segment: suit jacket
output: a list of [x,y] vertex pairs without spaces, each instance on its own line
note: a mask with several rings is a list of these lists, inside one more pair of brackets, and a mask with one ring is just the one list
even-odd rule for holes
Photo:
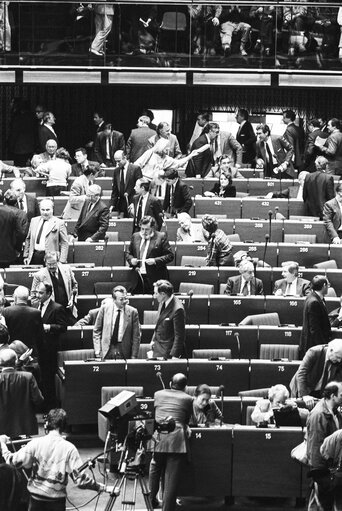
[[43,323],[42,323],[40,311],[33,307],[22,304],[8,306],[4,308],[3,313],[9,333],[11,343],[15,340],[20,340],[29,348],[33,348],[33,356],[37,357],[42,345],[44,337]]
[[[26,200],[27,206],[27,210],[26,214],[28,222],[30,222],[31,221],[33,217],[41,215],[40,214],[40,212],[38,200],[36,198],[35,194],[25,193]],[[16,207],[20,210],[19,205],[17,202]]]
[[[201,175],[202,179],[209,173],[211,168],[214,163],[213,156],[210,148],[207,149],[191,159],[188,164],[185,171],[187,177],[194,177],[197,175]],[[191,150],[198,149],[209,143],[206,134],[202,134],[196,139],[192,145]]]
[[[298,277],[297,279],[296,290],[296,296],[302,296],[300,297],[307,296],[310,292],[310,283],[308,280]],[[287,286],[287,282],[286,279],[280,279],[275,282],[274,287],[273,294],[275,294],[278,289],[281,289],[283,295],[285,294]]]
[[46,350],[55,350],[57,347],[58,341],[60,334],[67,330],[67,321],[66,314],[65,310],[63,306],[55,302],[51,299],[42,317],[43,324],[50,324],[50,331],[45,333],[45,341],[44,345]]
[[328,242],[332,242],[335,237],[338,237],[338,232],[337,232],[340,227],[342,222],[341,211],[339,204],[336,198],[334,198],[324,204],[323,209],[323,220],[326,232],[328,238]]
[[[127,202],[125,196],[120,194],[120,181],[121,169],[117,167],[114,172],[112,186],[111,204],[114,208],[120,212],[124,212],[126,216],[128,216],[127,209]],[[127,198],[129,203],[131,203],[135,192],[134,188],[137,180],[142,177],[141,167],[129,163],[127,169],[125,182],[124,193],[128,194]]]
[[18,255],[22,243],[25,238],[26,224],[23,220],[22,215],[18,215],[18,209],[14,207],[1,205],[0,208],[0,230],[1,234],[0,253],[0,262],[7,263],[14,263]]
[[69,199],[67,203],[62,214],[62,218],[67,219],[73,219],[78,220],[82,207],[86,199],[86,195],[88,191],[90,183],[85,175],[82,174],[73,181],[70,191]]
[[[68,264],[64,264],[58,263],[58,270],[60,271],[63,281],[66,293],[69,301],[72,299],[74,290],[78,291],[78,284],[76,280],[73,272]],[[41,268],[38,272],[34,273],[33,278],[31,289],[31,296],[35,297],[38,286],[42,283],[46,283],[53,286],[51,276],[49,270],[46,268]],[[52,299],[55,301],[54,289],[52,289]],[[34,304],[34,298],[33,301]]]
[[242,147],[242,164],[254,164],[256,153],[256,141],[257,139],[252,125],[249,121],[245,121],[245,122],[238,131],[235,139],[239,142]]
[[213,193],[218,196],[226,198],[229,197],[236,197],[236,187],[232,185],[228,185],[225,189],[223,195],[219,195],[220,193],[220,185],[219,183],[215,183],[214,187],[210,190]]
[[[174,258],[174,255],[169,244],[166,233],[156,231],[153,235],[150,241],[146,257],[155,259],[155,265],[146,265],[147,277],[152,283],[160,279],[168,279],[168,275],[167,264],[172,262]],[[126,260],[131,267],[131,262],[132,258],[140,259],[140,251],[141,237],[139,232],[133,234],[128,251],[126,254]]]
[[289,143],[292,147],[294,151],[294,165],[296,169],[301,169],[303,162],[302,158],[304,147],[304,133],[302,128],[298,126],[292,123],[287,126],[283,136]]
[[176,357],[180,357],[183,353],[185,341],[185,313],[183,305],[177,297],[173,296],[172,300],[158,316],[152,340],[153,346],[153,353],[154,357],[163,357],[167,358]]
[[[278,163],[274,166],[277,166],[285,162],[289,163],[286,171],[291,177],[295,178],[297,174],[293,167],[292,158],[294,153],[294,149],[284,137],[279,137],[271,135],[271,138],[274,151],[274,155]],[[256,144],[256,159],[261,158],[266,164],[266,151],[264,142],[258,140]]]
[[[176,135],[175,135],[171,133],[168,139],[168,145],[166,146],[167,152],[168,155],[173,158],[178,158],[176,157],[181,156],[182,152],[177,138]],[[154,132],[153,136],[150,137],[148,141],[148,149],[152,148],[157,142],[161,137],[157,134]]]
[[332,174],[342,175],[342,133],[337,130],[331,133],[326,140],[324,147],[326,149],[322,151],[324,156],[328,159],[329,163],[328,164],[329,172]]
[[17,225],[20,226],[19,231],[15,233],[16,241],[16,243],[15,248],[18,253],[21,253],[23,246],[23,239],[25,239],[27,235],[29,227],[29,223],[28,221],[27,214],[22,210],[15,206],[5,206],[8,208],[12,210],[16,216],[17,218]]
[[[174,190],[172,203],[171,210],[171,214],[175,216],[177,214],[183,212],[189,213],[192,205],[192,200],[188,186],[179,179],[174,186]],[[163,207],[164,211],[168,211],[170,206],[170,194],[171,184],[166,186],[164,201],[163,202]]]
[[[117,150],[121,150],[125,151],[125,144],[124,135],[120,132],[113,130],[110,137],[110,158],[112,166],[116,166],[114,158],[114,154]],[[106,135],[103,131],[98,133],[96,137],[95,146],[95,156],[100,164],[106,162]]]
[[[109,301],[101,307],[96,319],[93,334],[94,352],[100,354],[103,359],[106,356],[110,348],[111,339],[114,328],[114,315],[115,309],[113,301]],[[134,358],[138,357],[141,335],[138,312],[136,308],[126,305],[123,311],[124,324],[123,329],[123,333],[121,341],[121,347],[123,355],[125,359]]]
[[97,241],[104,238],[109,225],[109,208],[100,200],[95,204],[90,212],[87,212],[89,203],[88,198],[83,205],[77,222],[75,228],[74,234],[78,239],[80,241],[84,241],[91,236],[92,241]]
[[331,328],[327,310],[325,305],[317,293],[313,291],[307,296],[304,304],[303,315],[303,324],[300,341],[300,351],[302,355],[310,348],[316,345],[325,344],[329,342],[331,338]]
[[[54,216],[52,216],[48,221],[48,229],[45,241],[45,251],[55,251],[60,252],[60,263],[66,263],[68,254],[68,247],[69,249],[67,230],[64,221]],[[24,252],[24,258],[28,258],[29,264],[33,255],[38,228],[42,216],[32,218],[29,229],[29,231],[26,238]]]
[[126,150],[127,158],[132,164],[149,148],[148,144],[150,137],[155,136],[155,131],[147,126],[142,127],[133,129],[131,132],[127,142],[127,146]]
[[315,145],[315,141],[318,136],[322,138],[327,138],[329,134],[319,129],[315,129],[314,131],[308,134],[306,139],[303,158],[303,169],[310,172],[316,172],[315,162],[314,164],[316,158],[320,153],[319,149]]
[[220,132],[219,136],[221,153],[230,156],[231,160],[235,163],[241,166],[242,164],[242,159],[243,153],[242,146],[230,132]]
[[36,381],[34,377],[30,372],[22,371],[18,371],[13,368],[7,368],[0,373],[0,407],[1,411],[0,418],[0,430],[5,434],[13,438],[22,435],[34,435],[38,433],[38,426],[35,414],[38,408],[43,402],[43,397],[39,389]]
[[[83,169],[81,164],[77,163],[71,165],[71,176],[75,176],[77,177],[83,175]],[[99,162],[95,161],[89,161],[88,159],[88,164],[89,164],[87,168],[92,167],[93,167],[96,173],[99,171]]]
[[58,139],[56,135],[46,126],[43,124],[39,126],[38,131],[39,147],[40,151],[44,152],[45,150],[46,144],[48,140],[55,140],[58,146]]
[[318,216],[322,221],[323,215],[323,208],[325,203],[335,197],[334,184],[333,176],[320,171],[316,171],[307,175],[306,174],[303,190],[303,198],[306,208],[306,214],[310,216]]
[[[162,226],[163,221],[162,216],[163,212],[162,211],[162,207],[160,201],[155,197],[149,193],[144,212],[144,216],[152,216],[156,222],[157,230],[160,231]],[[133,232],[137,232],[140,228],[137,222],[138,204],[141,195],[135,195],[133,198],[134,211],[133,226]]]
[[[236,295],[240,294],[242,277],[241,275],[237,276],[229,277],[226,285],[225,294],[232,295]],[[260,295],[264,294],[263,286],[263,282],[257,278],[255,279],[253,278],[250,283],[251,295]]]

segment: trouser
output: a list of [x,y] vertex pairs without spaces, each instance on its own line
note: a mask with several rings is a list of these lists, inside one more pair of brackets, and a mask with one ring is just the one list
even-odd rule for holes
[[31,260],[30,262],[29,260],[29,264],[38,265],[43,265],[44,267],[44,263],[45,251],[42,251],[34,250]]
[[241,46],[245,47],[245,46],[248,41],[251,28],[249,24],[241,22],[239,23],[233,23],[229,21],[228,22],[222,23],[220,27],[220,33],[222,46],[225,48],[231,46],[231,44],[233,33],[241,32]]
[[0,50],[11,51],[11,28],[9,20],[8,6],[6,2],[0,2]]
[[337,488],[332,480],[330,474],[319,476],[314,476],[314,482],[311,493],[309,498],[308,507],[308,511],[333,511],[342,509],[342,489],[339,485]]
[[47,186],[46,189],[46,195],[49,196],[60,196],[61,192],[62,191],[66,191],[67,189],[67,187],[65,186],[61,186],[57,185],[55,186]]
[[97,51],[103,51],[106,40],[112,28],[113,20],[113,15],[95,13],[95,28],[96,34],[94,39],[91,45],[91,49]]
[[176,500],[179,481],[182,474],[184,465],[186,461],[186,453],[159,453],[155,452],[153,455],[150,466],[149,483],[152,500],[156,499],[159,489],[160,479],[163,478],[163,498],[162,511],[174,511],[176,507]]
[[118,359],[122,359],[126,358],[123,355],[122,351],[122,347],[121,343],[116,343],[118,344],[111,344],[108,352],[104,358],[107,359],[114,359],[114,360]]
[[29,507],[28,511],[65,511],[66,507],[66,499],[57,499],[43,500],[39,500],[35,499],[31,494],[30,498]]

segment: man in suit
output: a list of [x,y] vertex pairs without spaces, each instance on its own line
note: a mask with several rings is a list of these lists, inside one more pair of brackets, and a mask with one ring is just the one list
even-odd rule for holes
[[335,198],[330,200],[324,204],[323,209],[323,221],[329,243],[336,244],[341,244],[342,232],[342,217],[341,213],[342,197],[342,182],[340,181],[336,187],[336,193]]
[[140,221],[145,216],[150,216],[155,219],[157,231],[160,231],[163,223],[163,213],[160,201],[151,194],[150,191],[151,182],[147,178],[142,178],[137,180],[135,187],[136,194],[133,198],[133,201],[131,207],[131,212],[133,209],[133,233],[140,231]]
[[161,137],[169,141],[166,147],[167,154],[172,158],[180,158],[182,154],[178,140],[176,135],[172,134],[170,125],[166,122],[160,122],[157,127],[157,133],[154,132],[152,136],[148,139],[148,149],[152,148],[158,141]]
[[175,358],[180,358],[184,352],[185,344],[185,313],[183,305],[178,298],[174,296],[174,290],[172,285],[168,280],[161,279],[154,282],[154,299],[156,299],[159,305],[158,310],[159,314],[156,323],[155,329],[151,341],[151,345],[154,357]]
[[20,209],[17,208],[17,198],[15,192],[10,189],[7,189],[4,195],[4,206],[12,210],[16,214],[18,221],[18,225],[20,225],[20,231],[16,233],[17,242],[15,247],[18,254],[18,261],[17,259],[18,264],[22,263],[23,239],[23,233],[25,239],[28,232],[29,226],[29,222],[28,222],[26,213]]
[[45,409],[47,410],[54,406],[56,402],[55,381],[55,375],[57,368],[57,354],[59,342],[59,335],[67,330],[67,320],[65,310],[63,306],[52,301],[52,285],[41,282],[36,290],[36,295],[39,301],[39,307],[43,324],[44,334],[44,340],[40,356],[42,379],[42,388],[45,400]]
[[[1,234],[0,253],[0,267],[7,267],[11,264],[16,264],[18,258],[21,250],[22,244],[25,238],[25,233],[27,233],[27,223],[16,207],[9,206],[6,204],[0,204],[0,230]],[[13,198],[15,203],[15,197],[13,192],[7,191],[6,193],[13,194]]]
[[214,163],[214,154],[216,153],[218,145],[217,138],[220,131],[220,128],[218,124],[210,121],[203,129],[202,133],[193,143],[191,147],[191,151],[206,147],[206,149],[202,151],[191,160],[187,166],[185,171],[187,177],[195,177],[199,176],[203,178],[209,173],[211,168]]
[[56,118],[52,112],[45,112],[43,118],[43,124],[39,126],[38,130],[39,144],[40,151],[44,151],[46,147],[47,140],[54,140],[58,146],[58,138],[53,126],[55,125]]
[[282,274],[283,278],[276,281],[274,285],[273,294],[277,296],[295,296],[300,297],[307,296],[310,292],[310,283],[308,280],[298,277],[299,268],[299,264],[294,261],[289,261],[282,263]]
[[128,139],[126,148],[127,158],[131,163],[135,163],[135,162],[149,147],[148,143],[150,138],[155,135],[155,131],[149,127],[150,121],[150,117],[143,115],[138,118],[137,124],[137,128],[132,130]]
[[33,356],[36,357],[40,354],[43,342],[44,334],[43,326],[40,312],[34,307],[28,306],[29,294],[29,289],[23,286],[18,286],[13,293],[13,303],[10,307],[6,307],[3,309],[3,313],[9,333],[11,342],[18,340],[22,341],[28,348],[33,350]]
[[254,268],[253,263],[247,260],[243,260],[240,264],[238,269],[240,274],[239,276],[230,277],[228,278],[225,290],[225,294],[230,295],[241,295],[245,296],[256,295],[264,295],[263,282],[259,279],[255,277]]
[[340,298],[340,306],[329,313],[329,320],[332,328],[341,328],[342,326],[342,295]]
[[78,241],[88,241],[86,242],[98,241],[105,238],[109,223],[109,209],[101,199],[101,188],[97,185],[91,185],[88,190],[87,197],[82,207],[81,212],[75,227],[74,234],[74,238]]
[[32,157],[31,164],[32,168],[36,169],[37,165],[36,166],[35,161],[38,158],[39,163],[46,163],[52,160],[56,159],[56,154],[58,147],[56,140],[49,138],[46,143],[44,152],[41,153]]
[[188,438],[192,435],[188,425],[192,411],[192,398],[185,392],[187,381],[186,375],[177,372],[172,378],[169,389],[160,390],[154,394],[155,420],[157,424],[165,419],[165,417],[172,417],[176,423],[175,429],[170,432],[158,432],[158,428],[154,435],[155,440],[154,444],[154,450],[150,466],[149,475],[149,482],[151,501],[153,508],[160,507],[160,503],[157,497],[161,478],[163,482],[163,500],[162,507],[163,511],[172,511],[176,509],[176,501],[178,484],[186,463],[188,448]]
[[183,183],[179,177],[177,170],[170,169],[165,171],[161,179],[167,183],[163,205],[163,209],[168,217],[175,217],[179,213],[186,212],[188,214],[192,206],[192,199],[190,193],[189,187],[184,183]]
[[242,165],[243,152],[241,144],[237,141],[235,137],[229,132],[220,131],[217,140],[218,144],[216,153],[214,155],[214,160],[217,161],[223,155],[229,156],[233,166],[239,169]]
[[0,407],[1,411],[0,418],[0,428],[1,432],[13,438],[23,435],[34,435],[38,433],[38,426],[36,417],[36,413],[43,403],[43,397],[39,389],[36,381],[33,375],[29,372],[16,370],[17,354],[11,349],[5,349],[0,351],[0,366],[2,370],[0,373]]
[[10,189],[16,194],[17,198],[17,207],[26,213],[28,221],[29,223],[34,216],[39,216],[40,212],[39,208],[39,204],[35,196],[35,194],[25,193],[26,189],[26,183],[21,179],[14,179],[10,184]]
[[325,139],[328,137],[328,133],[324,132],[321,128],[321,122],[317,119],[311,119],[308,123],[308,134],[306,138],[304,151],[303,158],[303,169],[310,172],[315,172],[316,168],[315,165],[315,161],[317,157],[320,153],[318,148],[315,144],[315,140],[319,137]]
[[62,218],[66,220],[73,219],[78,220],[82,207],[84,203],[87,198],[87,194],[91,185],[92,185],[95,178],[95,168],[87,167],[82,174],[75,178],[72,184],[70,189],[69,198],[67,203],[62,214]]
[[52,286],[52,293],[51,298],[57,303],[61,305],[65,308],[69,324],[73,324],[77,315],[77,310],[75,303],[78,291],[78,285],[73,272],[68,264],[61,264],[59,261],[59,254],[56,252],[47,252],[45,255],[45,267],[34,273],[31,288],[32,303],[37,303],[37,299],[36,292],[40,283],[47,283]]
[[75,150],[75,157],[76,163],[72,164],[71,171],[71,176],[75,176],[77,177],[82,175],[86,170],[91,169],[97,177],[99,170],[99,163],[96,161],[89,161],[87,155],[86,149],[82,147]]
[[342,175],[342,139],[341,124],[338,118],[333,118],[328,121],[327,128],[329,135],[324,145],[322,147],[316,139],[315,144],[319,149],[320,151],[328,160],[328,169],[327,171],[331,174]]
[[141,169],[138,165],[134,165],[130,163],[122,150],[117,150],[114,155],[116,166],[113,177],[111,201],[111,211],[118,211],[120,217],[129,217],[128,208],[131,203],[132,203],[134,194],[134,188],[137,180],[142,177]]
[[324,298],[328,292],[329,283],[326,277],[319,275],[313,277],[311,284],[311,292],[307,297],[304,304],[303,315],[303,325],[300,340],[300,352],[302,357],[308,349],[315,345],[328,343],[331,338],[331,328],[327,310]]
[[32,218],[30,225],[28,234],[26,238],[24,252],[24,264],[39,264],[43,265],[45,253],[47,251],[60,252],[60,263],[66,263],[68,254],[68,237],[66,227],[64,221],[54,216],[53,215],[53,201],[50,199],[43,199],[40,203],[40,216]]
[[249,120],[249,115],[247,110],[240,108],[237,113],[236,117],[239,127],[236,137],[236,139],[242,147],[242,163],[245,165],[249,165],[254,166],[256,154],[256,141],[257,139],[252,125]]
[[293,149],[294,153],[294,166],[297,170],[301,170],[303,162],[302,158],[304,149],[304,133],[303,129],[295,124],[296,116],[295,112],[291,110],[287,110],[283,112],[283,121],[286,125],[286,129],[283,136],[286,139]]
[[140,223],[140,231],[133,234],[128,251],[126,253],[126,259],[130,267],[134,268],[138,270],[142,280],[137,292],[149,293],[153,293],[153,283],[160,279],[167,279],[168,275],[167,264],[173,262],[174,255],[169,244],[166,233],[156,231],[155,220],[149,216],[144,216]]
[[310,216],[317,216],[321,221],[323,218],[323,208],[325,203],[335,197],[333,176],[330,174],[326,174],[326,170],[328,161],[324,156],[318,156],[315,161],[316,171],[306,175],[304,183],[303,194],[303,198],[306,209],[306,214]]
[[265,124],[259,124],[256,129],[257,140],[256,147],[256,168],[264,168],[264,177],[279,177],[292,179],[296,177],[297,175],[292,163],[294,149],[284,137],[279,137],[271,135],[269,126]]
[[112,292],[113,300],[108,300],[101,307],[96,319],[93,334],[93,340],[95,356],[105,359],[114,359],[118,358],[122,359],[137,358],[138,355],[141,337],[139,318],[137,309],[128,305],[127,292],[125,287],[121,286],[115,286]]
[[98,110],[93,113],[93,119],[95,127],[93,133],[92,139],[85,144],[85,146],[88,150],[88,154],[91,154],[92,159],[95,155],[94,152],[94,148],[97,135],[101,132],[103,131],[105,125],[104,114],[99,110]]
[[124,135],[120,132],[112,129],[112,123],[106,123],[102,132],[98,133],[96,138],[95,145],[95,155],[99,163],[101,168],[112,167],[116,167],[114,155],[116,151],[120,150],[125,151],[125,142]]
[[209,113],[207,112],[198,112],[197,117],[194,129],[190,140],[187,147],[190,149],[192,146],[195,140],[200,137],[202,133],[205,126],[209,123],[210,117]]

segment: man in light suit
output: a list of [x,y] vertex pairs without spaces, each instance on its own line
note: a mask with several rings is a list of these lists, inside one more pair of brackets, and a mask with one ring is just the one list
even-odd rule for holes
[[125,150],[125,142],[124,135],[120,132],[112,129],[112,123],[106,123],[102,132],[98,133],[96,137],[95,146],[95,156],[100,164],[101,168],[111,167],[115,167],[115,162],[114,155],[117,150]]
[[342,175],[342,141],[341,124],[338,118],[333,118],[328,121],[327,127],[329,134],[328,138],[327,138],[323,147],[321,147],[319,143],[315,140],[315,145],[319,148],[320,152],[327,158],[329,162],[327,171],[332,174]]
[[185,171],[187,177],[194,177],[199,176],[203,178],[209,173],[211,168],[214,163],[214,155],[218,146],[217,139],[220,129],[219,124],[210,121],[203,129],[202,133],[194,142],[191,147],[191,151],[207,146],[207,149],[195,156],[193,158],[188,164]]
[[239,269],[240,276],[234,276],[228,278],[225,290],[225,294],[230,295],[241,295],[245,296],[256,295],[264,295],[263,282],[259,279],[255,277],[253,263],[247,260],[243,260],[240,264],[238,269]]
[[114,6],[111,2],[106,4],[97,4],[94,6],[95,22],[95,28],[96,34],[94,39],[91,44],[90,50],[89,50],[91,54],[99,57],[103,57],[105,50],[105,46],[106,40],[110,33],[112,28],[114,12]]
[[30,225],[28,234],[25,242],[24,255],[24,264],[44,264],[44,256],[46,251],[60,252],[60,263],[66,263],[68,254],[68,237],[66,227],[64,221],[54,216],[53,215],[53,201],[50,199],[43,199],[40,203],[40,210],[41,216],[32,218]]
[[149,216],[144,216],[140,223],[140,231],[133,234],[128,251],[126,253],[126,259],[130,267],[135,268],[141,277],[141,284],[136,292],[153,293],[153,285],[156,280],[168,278],[167,264],[173,262],[174,256],[165,232],[157,232],[155,228],[155,219]]
[[221,155],[225,155],[229,156],[234,167],[239,168],[242,166],[242,161],[243,153],[241,144],[237,141],[235,137],[229,132],[220,131],[218,138],[219,153],[216,153],[214,156],[215,162]]
[[323,209],[323,221],[329,243],[336,244],[341,244],[342,232],[342,218],[341,214],[342,194],[342,182],[340,181],[336,187],[336,193],[335,198],[330,200],[324,204]]
[[149,148],[149,138],[155,135],[155,131],[149,127],[150,119],[147,115],[143,115],[139,117],[137,124],[137,128],[132,130],[128,139],[126,148],[127,158],[131,163],[135,163],[135,161]]
[[293,179],[291,178],[296,178],[297,174],[293,166],[292,160],[294,152],[293,148],[285,138],[271,135],[269,126],[265,124],[259,124],[256,129],[256,134],[258,139],[256,145],[256,168],[264,168],[264,177],[278,177]]
[[111,211],[118,211],[120,217],[129,217],[128,208],[132,202],[134,194],[134,188],[137,180],[142,177],[141,168],[137,165],[130,164],[123,151],[121,150],[115,152],[114,157],[117,166],[114,171],[112,187],[111,204]]
[[101,194],[101,188],[97,185],[91,185],[89,188],[86,201],[84,203],[73,234],[75,239],[79,241],[86,241],[88,242],[97,241],[104,238],[108,228],[109,222],[109,208],[100,200]]
[[178,298],[174,296],[174,290],[172,285],[169,281],[161,279],[154,283],[154,297],[157,301],[159,305],[158,309],[159,313],[156,323],[155,330],[151,341],[151,345],[154,357],[175,358],[180,358],[184,352],[185,342],[185,313],[183,305]]
[[82,207],[84,203],[87,198],[87,194],[89,190],[89,186],[92,185],[95,178],[95,169],[91,167],[87,167],[82,174],[73,181],[70,191],[68,201],[66,205],[62,214],[62,218],[67,220],[71,219],[78,220]]
[[323,207],[326,202],[334,198],[335,194],[334,189],[334,180],[332,175],[326,173],[328,161],[324,156],[318,156],[315,161],[315,165],[316,171],[306,175],[303,190],[303,198],[306,209],[306,214],[310,216],[318,216],[321,221],[323,217]]
[[133,233],[140,231],[140,221],[145,216],[151,216],[155,220],[158,232],[160,231],[163,223],[163,216],[162,207],[160,201],[151,194],[150,191],[151,182],[147,178],[142,178],[137,180],[135,187],[136,195],[135,195],[130,209],[134,211],[133,222]]
[[27,216],[28,222],[30,222],[32,218],[40,215],[39,205],[37,200],[34,194],[26,193],[25,194],[26,186],[25,182],[21,179],[14,179],[10,184],[10,189],[16,194],[17,198],[17,207],[25,212]]
[[283,279],[276,280],[274,286],[273,294],[277,296],[296,296],[300,297],[307,296],[310,292],[310,283],[308,280],[298,277],[299,265],[297,262],[293,261],[283,262],[282,265],[283,270],[282,273]]
[[52,286],[52,293],[51,298],[65,308],[69,324],[74,324],[75,320],[77,317],[77,309],[74,303],[78,292],[78,284],[75,278],[74,274],[69,265],[59,263],[59,254],[55,252],[47,252],[45,255],[45,268],[43,268],[34,274],[31,288],[32,304],[37,302],[36,292],[40,283],[47,283]]
[[242,163],[245,165],[250,165],[254,166],[256,151],[255,147],[257,139],[252,125],[249,120],[249,115],[246,109],[239,109],[236,116],[236,119],[239,125],[239,128],[236,136],[236,140],[241,144],[242,148]]
[[93,334],[93,340],[95,356],[104,359],[113,359],[120,358],[126,359],[138,357],[141,335],[138,312],[136,308],[128,305],[127,292],[124,286],[116,286],[112,292],[113,300],[107,300],[101,307],[96,319]]
[[170,126],[167,122],[160,122],[157,127],[157,133],[153,133],[153,135],[149,138],[148,143],[148,149],[152,148],[158,141],[161,137],[169,141],[165,149],[169,157],[176,158],[180,158],[182,154],[178,140],[176,135],[172,134]]

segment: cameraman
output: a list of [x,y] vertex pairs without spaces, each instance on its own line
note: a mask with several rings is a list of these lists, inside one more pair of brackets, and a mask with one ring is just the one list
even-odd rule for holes
[[157,425],[166,422],[165,419],[172,417],[175,423],[173,431],[164,431],[161,426],[162,431],[154,433],[154,451],[150,466],[149,482],[151,495],[152,507],[159,507],[159,502],[157,496],[159,489],[160,478],[163,477],[163,496],[162,511],[171,511],[175,510],[178,485],[179,479],[185,462],[187,458],[186,454],[188,450],[188,439],[191,435],[191,431],[188,425],[192,410],[192,397],[185,393],[187,379],[185,375],[181,373],[177,373],[172,378],[170,385],[170,389],[165,389],[154,393],[155,419]]
[[82,461],[75,446],[63,438],[62,434],[66,426],[66,412],[62,409],[53,409],[48,413],[45,427],[48,433],[45,437],[35,438],[15,453],[11,453],[7,448],[6,443],[10,439],[4,435],[0,435],[0,445],[3,457],[7,463],[17,468],[32,468],[31,475],[27,486],[30,496],[29,511],[66,511],[66,488],[69,474],[79,488],[98,490],[99,486],[96,482],[84,473],[79,473],[78,469],[82,466]]

